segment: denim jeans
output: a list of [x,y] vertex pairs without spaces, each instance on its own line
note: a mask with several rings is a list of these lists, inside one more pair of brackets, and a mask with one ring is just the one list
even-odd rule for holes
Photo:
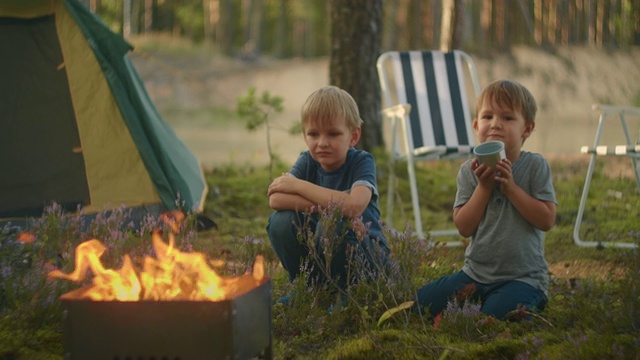
[[[322,240],[322,228],[318,215],[285,210],[280,210],[271,214],[267,227],[267,231],[272,247],[292,281],[300,274],[301,268],[308,259],[311,267],[311,281],[327,282],[326,262],[323,255],[324,247]],[[378,242],[367,237],[360,242],[350,228],[343,232],[344,221],[340,221],[336,227],[336,237],[340,240],[331,256],[331,262],[328,270],[332,279],[336,280],[341,289],[345,287],[349,280],[349,264],[355,260],[363,260],[372,271],[385,264],[388,254],[388,248],[378,246]],[[312,256],[308,245],[314,245],[317,256]],[[313,237],[310,242],[308,237]]]
[[434,317],[445,309],[449,301],[461,290],[470,284],[475,284],[476,292],[470,296],[471,300],[480,301],[482,313],[493,316],[499,319],[504,319],[509,312],[524,307],[529,311],[542,311],[546,305],[547,300],[543,291],[521,281],[512,280],[486,284],[477,282],[462,271],[445,276],[420,288],[417,293],[417,304],[420,310],[428,306],[429,313]]

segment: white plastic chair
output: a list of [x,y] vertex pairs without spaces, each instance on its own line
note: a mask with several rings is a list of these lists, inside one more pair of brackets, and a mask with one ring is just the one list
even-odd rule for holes
[[[391,122],[391,143],[390,170],[387,210],[387,222],[391,227],[394,207],[396,176],[393,170],[395,160],[406,160],[410,186],[416,233],[421,239],[425,237],[422,223],[415,170],[415,163],[419,161],[461,158],[470,156],[476,142],[472,124],[472,105],[481,91],[474,62],[469,55],[458,49],[451,52],[429,51],[384,52],[377,60],[377,68],[381,85],[383,108],[383,118]],[[431,236],[458,235],[457,229],[450,230],[430,231]],[[461,243],[451,241],[446,244],[453,247]],[[473,88],[466,87],[470,77]],[[423,191],[433,191],[433,189],[423,189]]]
[[[640,108],[597,104],[593,104],[593,110],[599,112],[599,120],[594,140],[593,147],[583,146],[580,153],[586,154],[590,154],[590,161],[588,167],[582,194],[574,227],[573,235],[574,243],[579,246],[586,247],[604,247],[635,248],[638,246],[634,243],[603,241],[583,241],[580,237],[580,230],[583,218],[595,165],[596,158],[603,156],[625,156],[631,158],[639,191],[640,191],[640,145],[635,143],[631,136],[628,125],[626,115],[640,116]],[[600,144],[602,134],[608,119],[617,115],[618,116],[626,141],[625,145],[608,146]]]

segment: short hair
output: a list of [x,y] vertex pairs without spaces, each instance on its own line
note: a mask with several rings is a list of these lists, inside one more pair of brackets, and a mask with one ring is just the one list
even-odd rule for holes
[[348,129],[354,130],[362,126],[363,122],[360,116],[357,104],[351,95],[346,91],[336,86],[329,85],[318,89],[311,94],[309,96],[302,107],[301,114],[301,119],[303,130],[309,123],[313,122],[322,126],[330,124],[339,119],[345,119]]
[[536,100],[528,89],[520,83],[510,80],[497,80],[488,85],[481,93],[477,100],[476,111],[480,111],[482,105],[485,100],[494,101],[498,106],[520,111],[524,118],[526,123],[534,123],[537,110]]

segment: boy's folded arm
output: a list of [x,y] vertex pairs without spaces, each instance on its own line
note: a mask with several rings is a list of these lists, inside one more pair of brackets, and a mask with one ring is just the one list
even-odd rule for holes
[[276,210],[284,210],[305,211],[309,211],[313,208],[315,204],[301,196],[296,194],[284,193],[277,192],[279,193],[274,193],[269,196],[269,205],[271,209]]
[[357,186],[353,187],[350,193],[342,193],[348,195],[348,200],[347,204],[343,205],[343,210],[348,217],[355,218],[359,217],[363,214],[370,202],[373,192],[369,187],[362,185]]
[[307,200],[310,204],[322,207],[327,207],[331,204],[340,204],[345,217],[354,218],[361,216],[364,211],[367,207],[370,201],[372,194],[372,190],[368,187],[363,185],[354,186],[350,192],[345,192],[323,187],[307,181],[301,181],[298,185],[296,193],[303,198]]

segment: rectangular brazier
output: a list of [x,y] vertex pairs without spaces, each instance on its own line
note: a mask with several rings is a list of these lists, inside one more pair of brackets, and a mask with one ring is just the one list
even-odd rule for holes
[[260,285],[230,300],[218,301],[144,301],[131,302],[79,300],[62,297],[63,317],[63,335],[65,360],[166,360],[243,359],[255,357],[272,358],[271,309],[271,282],[265,279]]

